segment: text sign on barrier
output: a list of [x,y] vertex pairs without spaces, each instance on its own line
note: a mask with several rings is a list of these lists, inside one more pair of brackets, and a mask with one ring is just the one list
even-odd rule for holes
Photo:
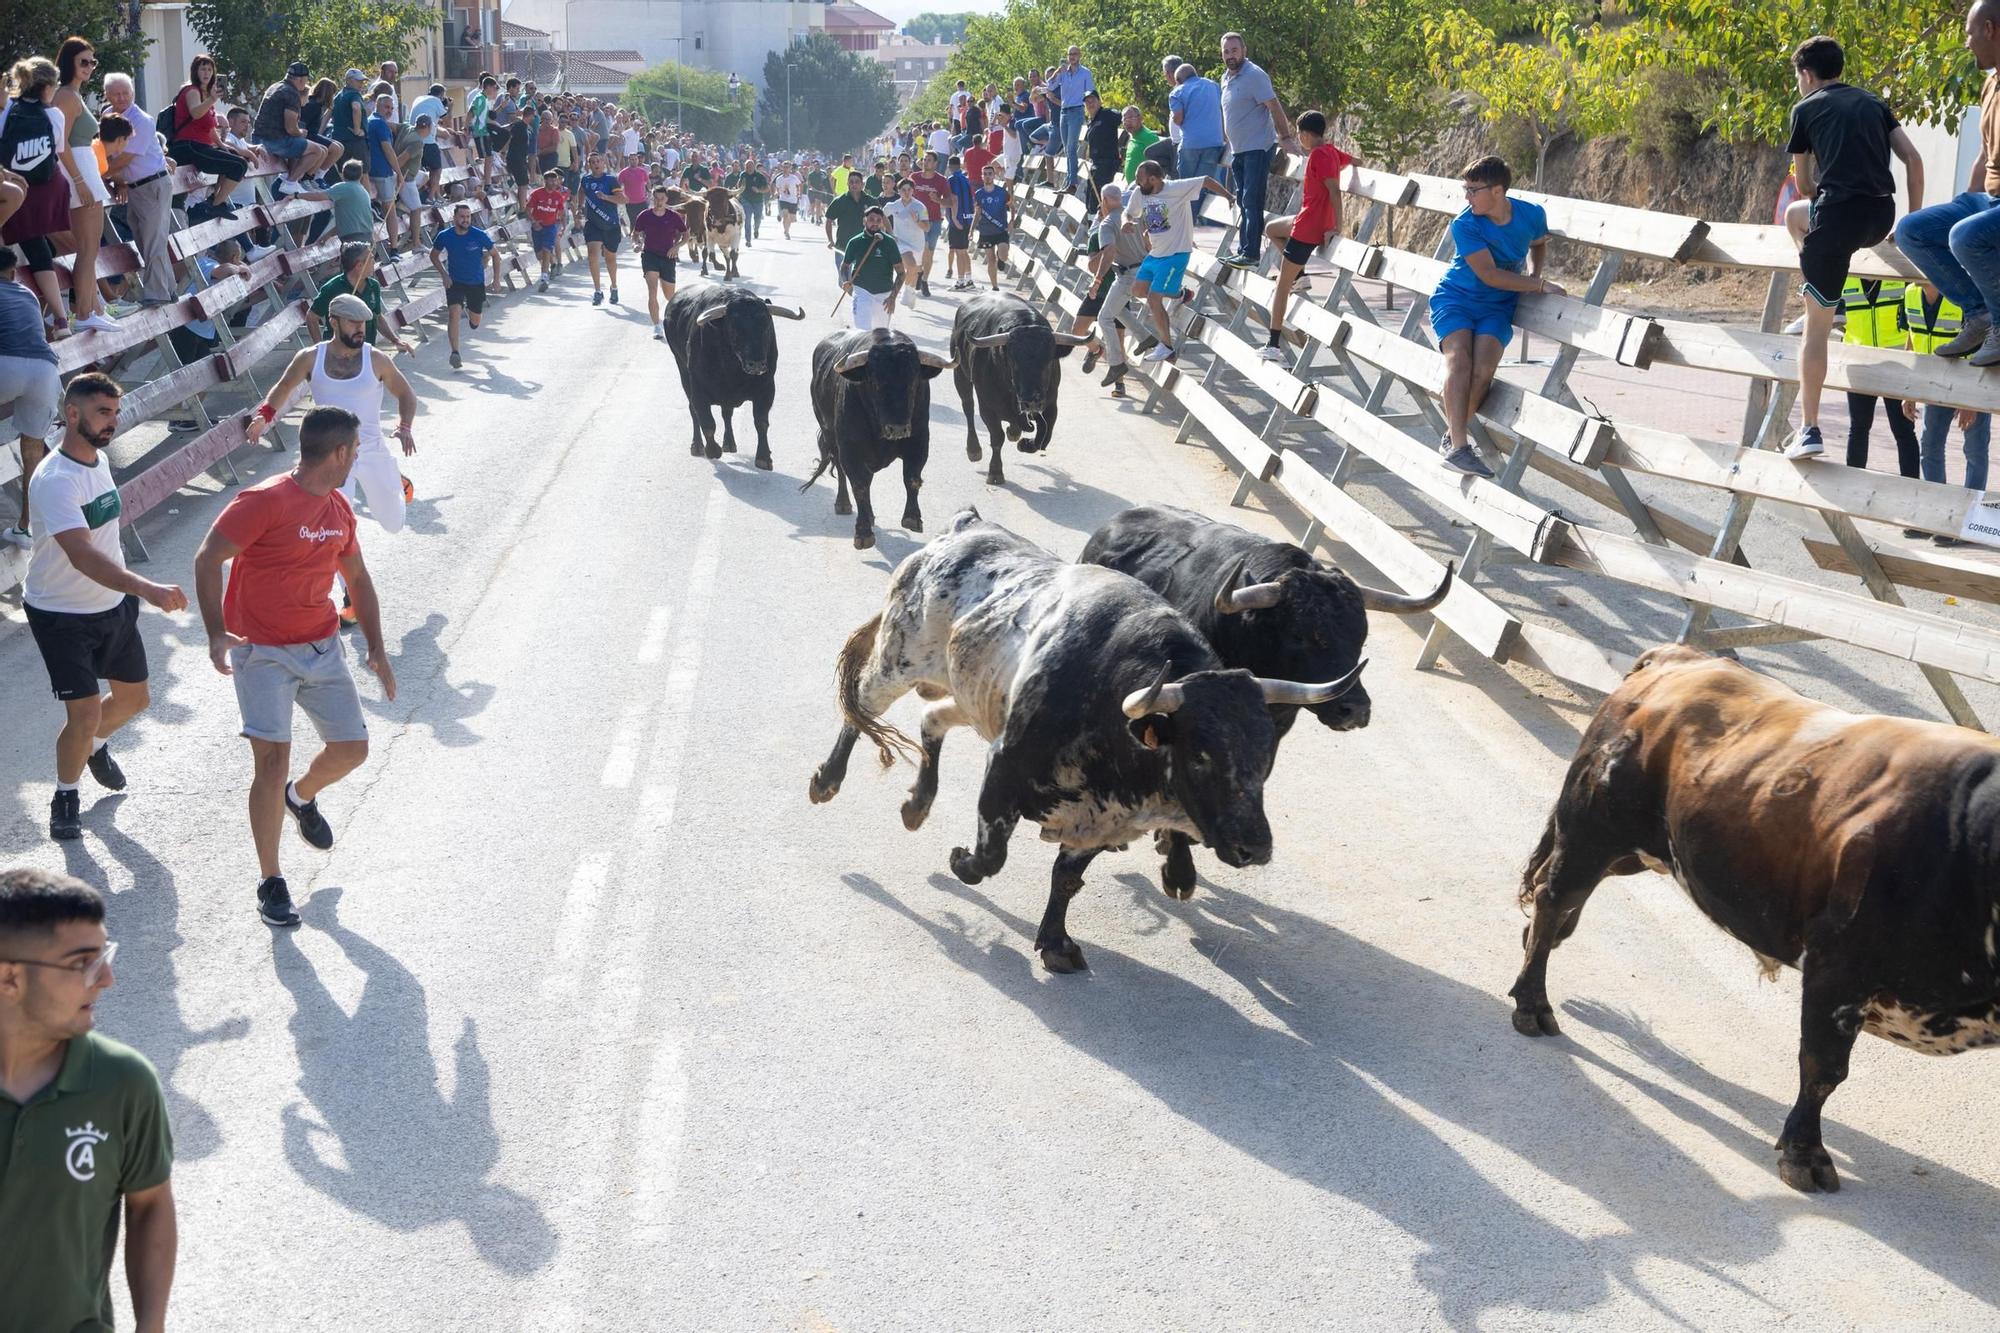
[[2000,498],[1988,498],[1994,493],[1982,491],[1981,498],[1969,506],[1959,534],[1961,539],[1993,546],[2000,546]]

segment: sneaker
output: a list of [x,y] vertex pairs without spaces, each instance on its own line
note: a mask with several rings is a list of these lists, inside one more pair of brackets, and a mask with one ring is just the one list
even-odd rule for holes
[[1490,479],[1496,476],[1469,444],[1454,450],[1445,457],[1443,461],[1446,467],[1463,474]]
[[1993,323],[1990,314],[1983,312],[1966,318],[1959,333],[1951,339],[1932,349],[1935,355],[1951,358],[1963,357],[1981,349],[1988,338]]
[[549,283],[549,277],[545,275],[539,279],[537,291],[544,294],[548,289]]
[[1927,539],[1932,535],[1928,530],[1915,528],[1903,528],[1902,535],[1905,539],[1919,540]]
[[87,767],[94,780],[101,786],[112,791],[123,791],[126,786],[126,779],[115,759],[109,753],[107,744],[101,742],[88,758]]
[[120,326],[102,311],[95,311],[73,321],[75,328],[107,332],[117,332]]
[[932,295],[927,278],[920,278],[918,282],[917,289],[918,294],[927,298]]
[[142,296],[137,303],[141,309],[169,306],[176,304],[176,298],[170,297],[162,297]]
[[1930,539],[1933,545],[1942,548],[1954,548],[1967,546],[1972,544],[1964,539],[1944,534],[1934,534]]
[[460,353],[454,350],[449,354],[449,363],[452,369],[457,369],[461,368],[462,364]]
[[1175,348],[1170,344],[1160,343],[1147,352],[1143,358],[1146,362],[1157,363],[1167,361],[1175,356],[1176,352]]
[[273,192],[280,197],[288,197],[306,192],[307,188],[303,182],[287,178],[278,180],[273,188]]
[[274,253],[276,246],[260,246],[252,242],[246,241],[241,248],[246,262],[253,264]]
[[27,529],[17,526],[9,526],[0,530],[0,542],[26,550],[32,549],[33,542],[31,534]]
[[338,611],[338,620],[342,628],[353,628],[358,626],[358,614],[350,603],[344,602]]
[[1100,382],[1103,387],[1114,387],[1120,384],[1129,372],[1129,364],[1121,362],[1109,367],[1105,376]]
[[1081,374],[1090,374],[1094,369],[1101,355],[1101,346],[1093,342],[1087,348],[1081,364]]
[[331,827],[317,809],[316,800],[300,803],[293,800],[291,784],[287,783],[284,799],[287,810],[294,818],[301,836],[312,846],[320,850],[327,850],[332,847],[334,839]]
[[653,338],[656,340],[664,340],[664,332],[663,325],[659,323],[655,323],[653,327]]
[[1134,354],[1143,354],[1158,344],[1158,337],[1151,333],[1147,333],[1140,340],[1133,349]]
[[593,292],[592,303],[593,307],[602,306],[604,297],[602,290],[597,290]]
[[1248,270],[1256,268],[1256,261],[1241,253],[1235,253],[1221,257],[1221,262],[1230,267],[1241,270]]
[[1287,359],[1284,351],[1279,344],[1269,344],[1258,351],[1258,356],[1265,361],[1281,363]]
[[1784,451],[1784,457],[1789,460],[1797,461],[1820,456],[1824,451],[1824,443],[1820,428],[1816,425],[1805,427],[1796,441]]
[[135,300],[109,300],[104,307],[104,313],[112,319],[116,320],[128,318],[143,308],[142,302]]
[[81,837],[80,806],[79,793],[74,789],[58,790],[54,793],[50,807],[49,834],[53,840],[75,840]]
[[191,226],[210,219],[218,214],[205,202],[198,202],[189,205],[185,211],[187,222]]
[[609,300],[610,304],[615,305],[619,304],[618,290],[615,285],[610,288],[609,295]]
[[199,422],[193,418],[183,417],[170,418],[167,424],[170,433],[191,433],[201,428]]
[[288,887],[282,876],[273,876],[259,883],[257,890],[258,912],[261,920],[269,926],[285,928],[298,926],[302,919],[294,909]]
[[2000,364],[2000,329],[1989,329],[1979,348],[1966,358],[1968,364],[1978,367],[1983,367]]

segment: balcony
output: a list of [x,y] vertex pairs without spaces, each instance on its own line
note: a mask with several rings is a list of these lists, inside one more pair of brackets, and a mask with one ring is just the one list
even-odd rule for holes
[[445,46],[443,50],[443,77],[448,80],[470,80],[487,71],[483,67],[481,59],[482,48],[475,46]]

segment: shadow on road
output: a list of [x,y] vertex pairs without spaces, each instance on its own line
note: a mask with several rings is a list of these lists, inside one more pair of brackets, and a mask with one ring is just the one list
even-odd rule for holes
[[386,702],[370,692],[362,695],[364,708],[373,715],[428,727],[437,743],[450,747],[475,745],[483,738],[464,723],[483,712],[491,703],[497,687],[483,682],[453,683],[449,677],[450,660],[439,640],[450,619],[440,612],[431,612],[421,624],[403,633],[393,661],[400,681],[412,689],[396,703]]
[[[1749,1103],[1759,1123],[1780,1124],[1784,1111],[1694,1068],[1650,1075],[1614,1069],[1567,1042],[1530,1045],[1512,1033],[1502,999],[1402,959],[1315,920],[1201,881],[1205,892],[1189,904],[1172,902],[1136,873],[1115,879],[1157,931],[1178,918],[1214,988],[1120,955],[1103,939],[1083,941],[1098,979],[1043,977],[1029,947],[1036,924],[941,873],[928,880],[952,905],[922,913],[861,874],[846,874],[847,886],[924,930],[948,958],[1023,1008],[1074,1049],[1118,1072],[1230,1147],[1330,1194],[1360,1203],[1425,1246],[1412,1271],[1453,1328],[1477,1328],[1491,1311],[1521,1305],[1548,1315],[1574,1316],[1627,1289],[1672,1323],[1694,1325],[1673,1307],[1681,1266],[1734,1286],[1723,1270],[1770,1258],[1789,1219],[1812,1213],[1850,1222],[1984,1300],[2000,1291],[1984,1244],[1997,1192],[1952,1175],[1954,1199],[1935,1201],[1890,1194],[1862,1205],[1785,1195],[1742,1201],[1724,1193],[1702,1162],[1682,1152],[1599,1085],[1598,1069],[1616,1073],[1770,1170],[1775,1160],[1767,1140],[1689,1113],[1688,1103],[1660,1087],[1685,1072],[1705,1094],[1732,1105]],[[1564,1215],[1608,1214],[1581,1237],[1553,1224],[1517,1196],[1540,1195]],[[1540,1190],[1508,1192],[1488,1176],[1512,1157],[1544,1178]],[[1907,1156],[1842,1130],[1839,1138],[1878,1166],[1905,1166]],[[992,919],[1012,938],[998,940],[961,914],[965,907]],[[1269,1021],[1256,1021],[1226,996],[1247,998]],[[1947,1215],[1925,1217],[1941,1201]]]
[[[488,1104],[489,1075],[472,1018],[466,1018],[454,1049],[453,1094],[445,1100],[429,1045],[425,990],[399,961],[337,921],[338,887],[316,892],[302,910],[308,924],[325,931],[366,979],[352,1017],[340,1008],[288,931],[274,936],[275,972],[297,1005],[290,1023],[300,1067],[300,1089],[318,1120],[295,1103],[284,1111],[283,1136],[287,1160],[302,1180],[345,1207],[404,1233],[452,1222],[463,1223],[485,1263],[510,1274],[525,1275],[547,1266],[555,1250],[554,1232],[535,1204],[521,1193],[487,1179],[498,1159],[499,1144]],[[341,1165],[329,1160],[318,1140],[331,1139]]]
[[[114,968],[115,983],[106,1000],[109,1034],[139,1050],[154,1064],[165,1090],[177,1160],[193,1162],[209,1155],[222,1145],[222,1133],[209,1111],[178,1088],[180,1062],[191,1049],[213,1042],[238,1040],[249,1031],[249,1019],[239,1015],[198,1030],[190,1027],[182,1013],[174,952],[185,942],[178,932],[180,903],[175,876],[142,845],[118,829],[115,821],[126,796],[113,793],[94,802],[85,813],[88,839],[61,843],[68,873],[98,889],[107,899],[107,927],[111,938],[130,942]],[[130,888],[114,895],[104,869],[88,850],[94,838],[130,877]]]

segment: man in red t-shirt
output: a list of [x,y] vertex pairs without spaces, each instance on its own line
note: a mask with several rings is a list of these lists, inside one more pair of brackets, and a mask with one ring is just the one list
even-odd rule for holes
[[974,182],[976,190],[984,179],[984,168],[987,163],[996,160],[997,154],[988,145],[983,135],[963,151],[961,155],[963,169],[970,181]]
[[1299,140],[1307,155],[1300,210],[1296,217],[1274,219],[1266,226],[1266,236],[1284,246],[1273,304],[1268,344],[1259,354],[1266,360],[1285,361],[1283,316],[1293,287],[1314,251],[1340,231],[1340,177],[1356,160],[1326,139],[1326,118],[1321,111],[1308,111],[1299,117],[1296,124]]
[[920,295],[929,296],[928,278],[937,242],[944,224],[950,190],[948,178],[939,170],[942,164],[937,153],[928,151],[923,157],[923,167],[910,176],[915,197],[925,205],[930,218],[925,235],[925,245],[921,260]]
[[556,260],[556,249],[562,224],[568,211],[569,194],[560,187],[560,172],[553,169],[543,172],[543,184],[528,196],[525,206],[531,221],[533,246],[541,268],[538,291],[546,291],[550,277],[559,271]]
[[[359,451],[359,419],[341,407],[317,407],[306,413],[299,429],[299,463],[290,473],[240,490],[218,517],[195,557],[197,599],[217,672],[232,677],[255,766],[248,807],[261,876],[257,892],[260,917],[270,926],[296,926],[300,921],[281,873],[278,850],[284,816],[289,811],[305,841],[322,850],[332,847],[333,831],[316,807],[316,796],[367,758],[367,731],[330,595],[336,570],[343,576],[367,644],[367,664],[380,680],[387,699],[395,699],[395,679],[383,645],[377,597],[359,550],[353,511],[340,491]],[[324,744],[302,777],[289,783],[294,704],[312,720]],[[231,564],[225,594],[224,563]]]

